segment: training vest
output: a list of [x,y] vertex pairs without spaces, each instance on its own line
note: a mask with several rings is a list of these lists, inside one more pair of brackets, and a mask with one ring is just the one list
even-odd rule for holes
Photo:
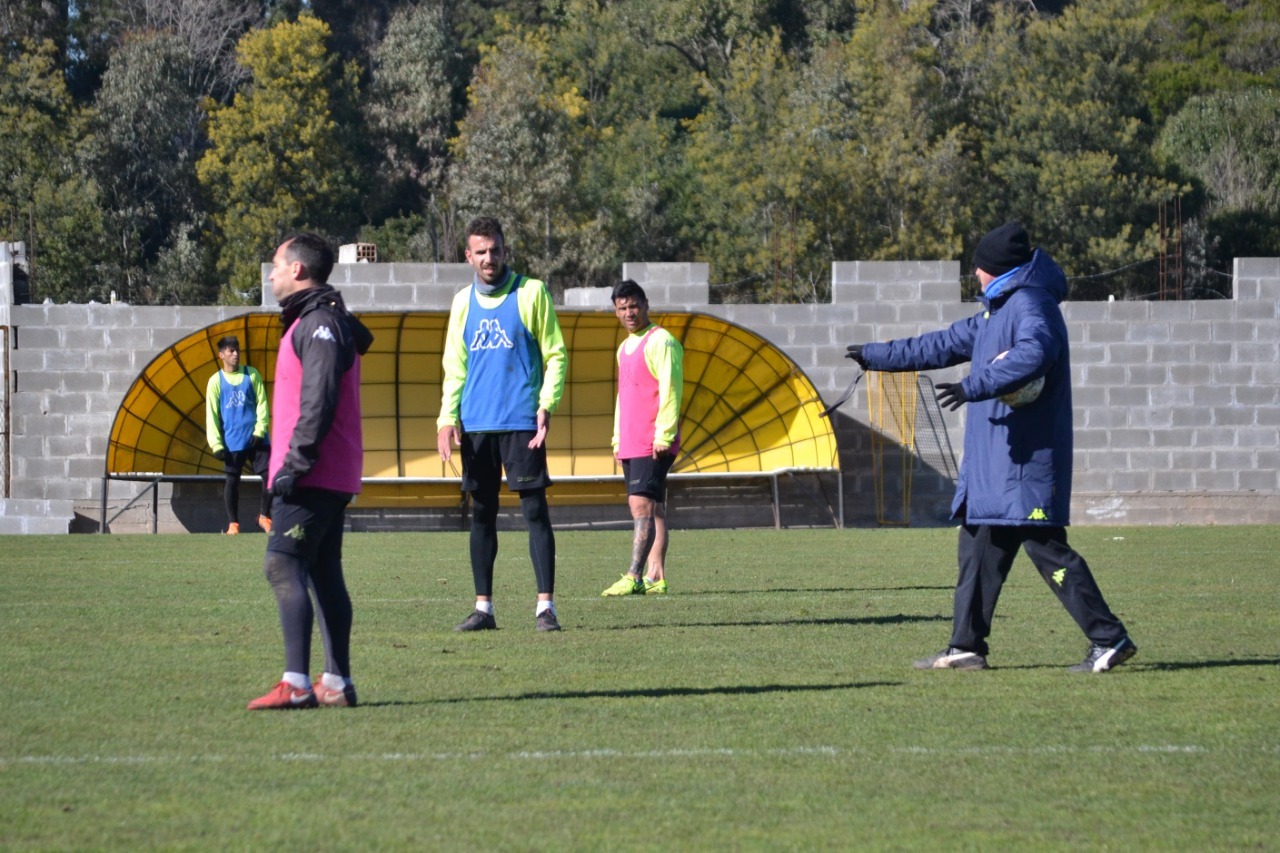
[[[645,358],[645,351],[651,335],[660,327],[651,325],[631,352],[627,353],[626,341],[618,349],[618,400],[619,412],[618,435],[618,456],[621,460],[652,456],[660,403],[660,387],[658,379],[652,373]],[[671,448],[672,454],[678,450],[680,438],[678,431]]]
[[515,280],[501,302],[494,308],[485,308],[479,304],[473,284],[463,337],[467,343],[467,371],[460,403],[461,428],[466,432],[535,431],[543,376],[543,361],[539,344],[526,327],[520,315],[518,291],[528,281],[527,277],[513,274]]
[[246,370],[240,370],[241,381],[239,385],[235,385],[228,381],[226,372],[220,370],[219,416],[221,423],[223,444],[229,451],[238,452],[246,449],[253,434],[257,419],[257,407],[256,390]]
[[[351,368],[344,373],[339,387],[339,397],[330,429],[319,444],[318,457],[309,472],[297,480],[297,486],[351,494],[360,493],[363,459],[360,394],[360,356],[356,352]],[[281,338],[277,361],[273,394],[274,434],[280,439],[272,442],[270,465],[270,480],[278,473],[290,448],[290,439],[299,419],[303,373],[302,365],[292,345],[292,336],[300,321],[296,320]]]

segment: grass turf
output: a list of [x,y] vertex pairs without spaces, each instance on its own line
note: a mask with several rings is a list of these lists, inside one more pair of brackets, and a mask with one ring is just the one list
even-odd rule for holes
[[1266,849],[1280,846],[1280,574],[1280,527],[1225,528],[1079,528],[1070,535],[1141,648],[1135,660],[1104,676],[1069,673],[1088,643],[1021,556],[1000,601],[988,672],[918,672],[910,662],[946,645],[956,540],[953,530],[675,531],[668,597],[600,598],[630,551],[627,532],[560,532],[557,601],[564,632],[534,633],[532,578],[523,534],[503,534],[496,589],[500,631],[454,634],[473,598],[463,534],[351,534],[345,562],[356,614],[352,649],[361,708],[248,713],[243,705],[279,679],[282,651],[274,602],[261,572],[262,536],[6,537],[0,560],[0,664],[7,702],[0,729],[0,848],[242,848],[274,844],[325,849],[782,848]]

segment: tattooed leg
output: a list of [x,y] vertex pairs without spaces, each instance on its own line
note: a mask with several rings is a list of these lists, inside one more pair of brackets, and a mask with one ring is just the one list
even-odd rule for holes
[[654,515],[654,502],[641,496],[631,496],[629,502],[633,518],[634,529],[633,538],[633,547],[629,574],[638,578],[642,575],[654,544],[656,535],[656,525]]

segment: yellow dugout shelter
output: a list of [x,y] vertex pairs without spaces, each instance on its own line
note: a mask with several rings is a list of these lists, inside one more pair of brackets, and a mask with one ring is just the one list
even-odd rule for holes
[[[685,354],[681,453],[673,468],[673,478],[766,476],[774,478],[775,518],[778,475],[802,472],[839,472],[836,438],[815,386],[793,361],[763,338],[726,320],[700,313],[654,314],[652,318],[682,342]],[[436,423],[440,402],[441,359],[448,312],[356,312],[376,337],[362,364],[362,407],[364,431],[364,490],[358,499],[361,507],[409,507],[458,506],[460,472],[443,462],[436,451]],[[241,343],[242,362],[257,367],[269,388],[273,385],[280,326],[277,312],[253,312],[208,326],[165,349],[146,367],[126,394],[111,427],[103,484],[103,527],[105,531],[108,484],[112,479],[150,482],[222,480],[222,464],[211,455],[205,439],[204,388],[217,368],[216,343],[224,336],[235,335]],[[551,504],[567,505],[621,500],[624,490],[610,445],[616,385],[616,350],[626,333],[611,313],[559,311],[559,316],[570,359],[564,397],[552,419],[547,458],[555,485],[548,493]]]

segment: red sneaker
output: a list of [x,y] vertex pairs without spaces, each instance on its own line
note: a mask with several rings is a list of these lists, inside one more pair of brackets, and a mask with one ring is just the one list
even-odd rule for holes
[[332,689],[325,685],[322,677],[313,679],[312,684],[316,699],[319,704],[332,707],[355,707],[357,703],[357,697],[354,685],[349,684],[340,689]]
[[240,532],[240,524],[233,522],[228,525],[228,529],[224,532],[229,535],[238,535]]
[[258,515],[258,523],[263,532],[269,534],[272,528],[272,521],[269,517],[262,515]]
[[282,679],[272,691],[250,702],[247,706],[247,710],[317,708],[317,700],[315,692],[311,689],[298,689]]

